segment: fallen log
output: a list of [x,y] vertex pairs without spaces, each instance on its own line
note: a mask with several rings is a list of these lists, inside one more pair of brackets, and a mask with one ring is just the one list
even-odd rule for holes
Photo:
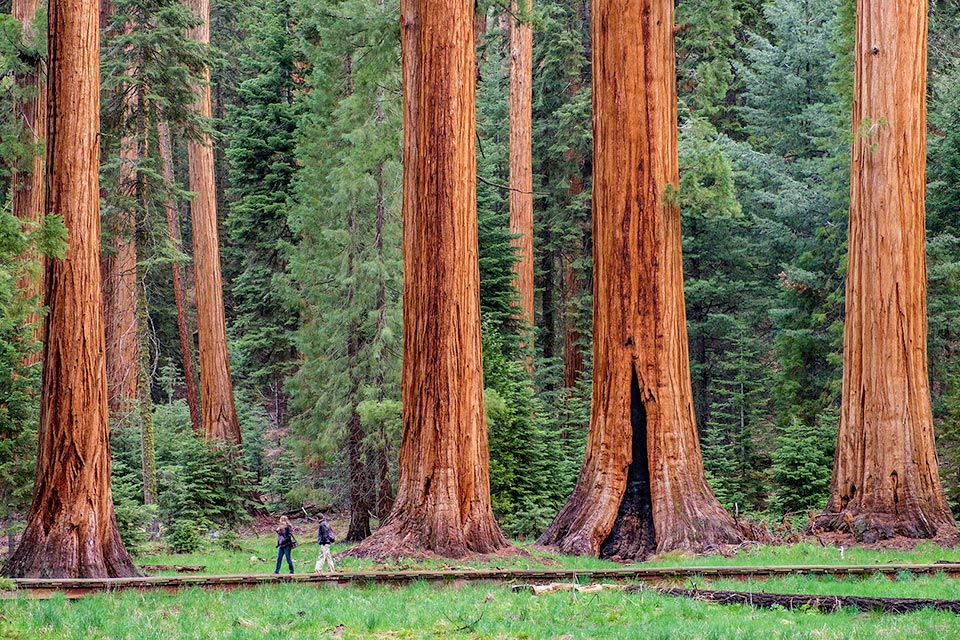
[[848,607],[863,611],[880,611],[886,613],[908,613],[925,609],[930,609],[960,613],[960,600],[947,600],[920,598],[897,598],[830,595],[786,594],[755,592],[743,592],[657,587],[637,585],[627,587],[625,591],[632,592],[652,591],[664,595],[687,597],[699,600],[721,604],[745,604],[756,607],[766,608],[781,607],[787,609],[809,609],[824,612],[834,612]]
[[615,585],[594,583],[586,585],[581,585],[570,583],[551,583],[546,585],[524,584],[519,584],[512,587],[512,592],[526,592],[536,595],[540,595],[560,591],[574,591],[578,593],[595,593],[605,589],[622,589],[622,585]]

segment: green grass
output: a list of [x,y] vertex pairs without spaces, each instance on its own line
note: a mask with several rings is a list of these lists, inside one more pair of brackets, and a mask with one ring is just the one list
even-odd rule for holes
[[[911,551],[882,550],[861,548],[845,549],[842,558],[838,548],[824,547],[814,542],[783,546],[762,546],[746,545],[730,558],[720,555],[695,556],[679,553],[664,554],[638,566],[661,567],[715,566],[853,565],[916,564],[934,563],[938,561],[960,562],[960,550],[943,548],[932,544],[921,544]],[[348,571],[376,569],[499,568],[518,568],[593,569],[622,566],[611,562],[594,558],[570,556],[544,552],[522,543],[517,546],[526,553],[516,555],[455,561],[440,559],[402,559],[386,563],[348,557],[337,558],[337,570]],[[240,539],[242,550],[228,551],[211,545],[199,553],[176,555],[156,551],[143,554],[135,559],[140,565],[203,565],[208,568],[202,573],[213,575],[259,573],[271,573],[276,561],[275,534],[265,533]],[[316,543],[310,543],[308,535],[300,534],[301,544],[292,553],[297,573],[312,571],[317,552]],[[351,546],[337,543],[331,546],[335,556]]]
[[743,606],[722,606],[653,594],[606,591],[594,594],[555,593],[541,596],[512,593],[507,586],[487,585],[444,586],[416,583],[400,588],[384,586],[348,587],[281,584],[234,591],[187,591],[176,594],[138,594],[131,592],[90,597],[79,600],[11,600],[0,602],[0,638],[114,639],[217,638],[235,639],[256,638],[468,638],[472,639],[631,638],[822,638],[878,640],[884,638],[948,638],[960,635],[960,620],[952,614],[927,611],[903,616],[842,612],[831,614],[777,610],[757,610]]
[[[175,594],[126,592],[93,596],[70,602],[61,597],[48,600],[0,599],[0,639],[247,638],[456,638],[473,639],[682,638],[713,639],[757,638],[868,639],[929,638],[939,640],[960,636],[960,615],[928,611],[907,615],[862,614],[851,611],[823,614],[809,611],[761,610],[743,606],[724,606],[642,592],[605,591],[593,594],[561,592],[539,596],[511,592],[508,584],[431,584],[420,582],[405,586],[360,585],[346,586],[281,583],[231,591],[186,590]],[[686,566],[927,563],[939,560],[960,561],[958,552],[924,544],[911,553],[851,548],[841,561],[838,550],[811,543],[786,547],[745,547],[733,557],[666,554],[643,566]],[[856,579],[792,576],[757,582],[687,580],[685,586],[792,593],[960,599],[960,582],[942,576],[918,577],[903,573],[894,580],[878,576]],[[212,547],[198,554],[179,555],[149,554],[136,559],[143,564],[204,564],[206,574],[267,573],[274,569],[274,534],[242,538],[243,550],[226,551]],[[465,568],[499,567],[577,569],[617,566],[605,561],[548,554],[526,547],[526,555],[454,562],[441,560],[404,560],[383,565],[367,560],[339,558],[338,569]],[[298,572],[312,570],[316,547],[307,543],[293,551]],[[250,555],[265,559],[251,565]],[[335,553],[347,547],[338,544]]]

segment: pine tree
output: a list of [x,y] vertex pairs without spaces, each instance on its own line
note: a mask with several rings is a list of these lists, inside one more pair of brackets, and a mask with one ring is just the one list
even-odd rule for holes
[[[929,137],[927,202],[928,346],[933,409],[940,455],[940,469],[949,502],[954,509],[960,504],[960,372],[956,351],[957,337],[960,333],[956,310],[960,304],[960,241],[956,231],[960,217],[958,185],[960,180],[960,138],[954,125],[960,113],[960,72],[954,69],[932,86],[934,98],[930,104],[930,125],[933,135]],[[931,18],[931,49],[934,43],[933,14]]]
[[310,67],[303,107],[297,199],[289,224],[300,239],[291,260],[291,273],[302,297],[303,308],[297,341],[304,358],[292,381],[293,400],[297,413],[293,429],[305,441],[309,464],[333,470],[338,499],[349,497],[352,512],[349,539],[362,539],[369,531],[369,512],[385,517],[392,501],[396,431],[392,418],[399,396],[400,274],[399,243],[400,136],[399,71],[396,64],[399,42],[393,11],[397,5],[350,2],[328,2],[323,18],[310,15],[301,24],[308,43],[306,54]]
[[767,284],[765,299],[756,300],[757,308],[769,308],[767,319],[758,318],[759,326],[771,323],[773,349],[778,365],[774,410],[780,439],[799,428],[808,432],[829,433],[822,420],[838,403],[840,367],[839,351],[842,313],[841,264],[848,169],[841,96],[836,90],[834,80],[843,74],[844,62],[835,47],[843,32],[834,4],[816,1],[780,0],[764,7],[770,34],[752,34],[750,46],[743,52],[747,62],[738,70],[743,82],[745,143],[732,145],[741,204],[751,219],[751,239],[755,253],[765,257],[758,267],[763,282],[779,284],[779,291],[772,292]]
[[283,389],[285,380],[295,366],[297,357],[292,336],[299,318],[286,281],[287,258],[293,238],[287,223],[296,160],[297,128],[301,105],[298,97],[303,81],[299,71],[304,67],[296,48],[297,37],[289,2],[264,2],[246,7],[243,22],[249,24],[245,49],[237,63],[247,77],[237,88],[237,103],[227,106],[229,145],[226,152],[229,163],[229,209],[225,222],[227,241],[223,259],[234,268],[228,270],[233,307],[231,329],[237,337],[235,373],[252,390],[280,430],[288,424],[288,393]]

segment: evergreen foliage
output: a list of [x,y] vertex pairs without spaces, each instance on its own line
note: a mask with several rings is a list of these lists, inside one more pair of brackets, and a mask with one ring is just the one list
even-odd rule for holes
[[928,354],[935,421],[941,449],[940,464],[949,503],[954,510],[960,508],[960,360],[957,345],[960,328],[957,311],[960,306],[960,186],[960,135],[955,124],[960,116],[960,67],[955,66],[932,87],[935,98],[930,119],[932,134],[929,139],[927,218],[928,316]]
[[0,531],[6,527],[9,520],[24,516],[29,505],[33,487],[39,410],[40,364],[26,365],[25,357],[41,348],[33,340],[32,326],[27,323],[28,315],[39,310],[40,300],[25,299],[20,295],[18,282],[28,273],[37,271],[38,267],[22,257],[38,250],[45,255],[63,257],[66,233],[59,216],[47,216],[42,227],[23,232],[20,221],[9,212],[9,203],[4,201],[0,210]]
[[290,2],[260,2],[247,5],[240,19],[248,28],[239,59],[235,62],[244,77],[237,88],[236,102],[227,108],[229,145],[226,152],[229,163],[229,212],[225,220],[228,242],[223,253],[233,302],[231,330],[235,338],[233,346],[238,357],[232,359],[232,369],[241,386],[250,387],[280,429],[287,427],[287,394],[283,389],[284,380],[297,365],[293,335],[298,322],[298,310],[290,293],[286,270],[293,238],[287,223],[291,199],[291,186],[296,169],[297,128],[302,104],[297,95],[301,92],[303,61],[298,49],[298,34],[293,28]]
[[822,416],[839,402],[842,325],[842,256],[844,252],[846,205],[849,192],[849,152],[838,105],[843,101],[832,89],[831,78],[843,67],[831,44],[841,32],[833,3],[775,0],[764,8],[770,27],[770,38],[755,34],[744,53],[747,61],[740,73],[744,80],[744,119],[748,142],[734,146],[740,201],[753,222],[752,246],[767,259],[762,277],[770,285],[778,280],[780,291],[768,293],[769,317],[773,324],[776,357],[779,364],[775,398],[776,421],[782,433],[800,429],[831,433],[820,428]]
[[293,425],[305,463],[322,472],[339,505],[344,503],[351,482],[367,480],[366,487],[376,487],[372,462],[380,452],[395,450],[387,429],[366,432],[359,455],[365,462],[366,478],[348,478],[345,456],[348,422],[358,413],[361,403],[398,403],[401,346],[400,161],[401,107],[400,103],[399,34],[396,1],[379,5],[353,0],[323,2],[321,12],[305,5],[302,22],[306,60],[309,66],[299,137],[299,169],[296,181],[297,202],[288,222],[299,241],[289,264],[302,303],[297,344],[304,359],[291,381],[296,416]]

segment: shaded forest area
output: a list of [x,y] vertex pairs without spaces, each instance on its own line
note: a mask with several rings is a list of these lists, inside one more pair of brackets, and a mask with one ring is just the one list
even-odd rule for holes
[[[180,552],[195,549],[210,530],[233,528],[253,512],[349,511],[349,540],[361,541],[406,493],[397,494],[403,426],[404,301],[401,26],[398,0],[234,0],[186,5],[180,0],[102,0],[100,8],[99,166],[102,286],[113,500],[120,538],[130,551],[156,535]],[[855,5],[847,0],[680,0],[675,7],[679,188],[666,200],[681,213],[686,322],[693,407],[706,479],[723,509],[740,517],[806,520],[827,505],[841,406],[851,147],[874,131],[852,128]],[[580,0],[539,0],[531,8],[481,0],[475,8],[476,198],[483,397],[489,452],[490,509],[505,534],[519,539],[541,536],[574,490],[588,444],[593,373],[593,156],[591,3]],[[25,175],[42,175],[43,116],[35,79],[46,79],[46,15],[35,2],[3,2],[0,24],[0,176],[4,181],[0,236],[0,520],[13,548],[30,506],[36,465],[41,383],[38,279],[42,257],[63,256],[65,227],[57,216],[23,225],[13,214]],[[926,236],[928,373],[942,484],[952,510],[960,507],[960,188],[960,2],[934,0],[929,6]],[[511,140],[524,125],[512,126],[511,80],[523,37],[521,24],[532,33],[530,118],[531,166],[526,182],[511,167]],[[531,195],[533,232],[526,259],[533,286],[515,287],[517,228],[511,232],[511,201]],[[427,237],[420,244],[427,271],[440,248]]]

